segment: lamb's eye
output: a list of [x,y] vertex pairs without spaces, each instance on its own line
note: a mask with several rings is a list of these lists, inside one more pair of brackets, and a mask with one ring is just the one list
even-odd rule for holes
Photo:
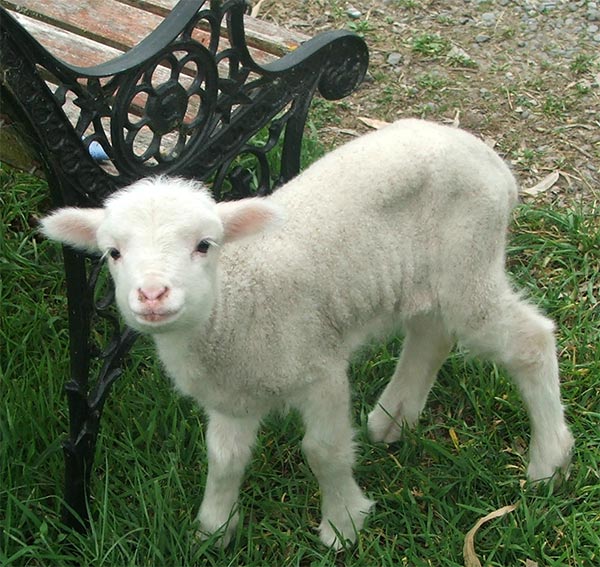
[[196,252],[198,252],[202,254],[206,254],[208,251],[212,243],[213,242],[207,239],[202,239],[198,244],[196,248]]
[[112,259],[114,260],[118,260],[121,256],[121,254],[119,250],[115,248],[111,248],[108,252]]

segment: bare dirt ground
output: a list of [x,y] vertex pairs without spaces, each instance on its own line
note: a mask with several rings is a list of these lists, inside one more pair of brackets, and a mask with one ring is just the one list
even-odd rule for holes
[[370,49],[370,66],[366,80],[357,92],[342,101],[331,103],[317,101],[315,112],[319,117],[320,135],[328,144],[335,145],[369,129],[363,118],[390,121],[404,117],[420,117],[458,125],[482,137],[510,162],[523,187],[539,193],[534,198],[560,206],[584,202],[589,206],[600,201],[600,10],[597,2],[564,0],[496,0],[354,0],[350,3],[333,0],[263,0],[259,7],[259,17],[311,35],[330,29],[349,28],[364,37]]

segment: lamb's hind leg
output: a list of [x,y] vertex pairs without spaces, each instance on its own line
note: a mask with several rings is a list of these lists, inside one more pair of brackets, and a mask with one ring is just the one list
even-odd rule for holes
[[511,291],[507,291],[493,301],[489,308],[486,324],[470,331],[464,341],[470,349],[486,355],[504,365],[516,383],[529,413],[532,429],[528,473],[529,479],[536,480],[550,477],[558,470],[565,472],[569,463],[573,444],[573,438],[566,423],[560,397],[559,372],[552,322],[540,314],[536,309],[520,299]]
[[400,358],[392,377],[369,416],[368,423],[369,434],[373,441],[395,442],[399,439],[403,424],[411,426],[416,422],[426,402],[428,394],[436,378],[438,370],[448,355],[452,346],[452,342],[439,320],[433,316],[414,317],[405,326],[406,333]]
[[319,527],[320,537],[324,544],[339,549],[347,540],[354,541],[357,533],[362,527],[365,519],[373,503],[365,496],[353,477],[354,452],[353,431],[350,419],[350,398],[345,372],[341,371],[331,378],[312,384],[309,389],[295,405],[299,408],[302,414],[306,430],[302,446],[308,462],[318,481],[321,493],[322,520]]

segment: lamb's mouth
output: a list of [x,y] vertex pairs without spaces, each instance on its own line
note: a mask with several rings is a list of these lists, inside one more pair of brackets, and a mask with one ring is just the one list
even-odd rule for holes
[[178,318],[183,311],[181,309],[177,310],[160,312],[156,311],[140,312],[133,312],[135,319],[140,323],[144,325],[158,326],[172,322]]

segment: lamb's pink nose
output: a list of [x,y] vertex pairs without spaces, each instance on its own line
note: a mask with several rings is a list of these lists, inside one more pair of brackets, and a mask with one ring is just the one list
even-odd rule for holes
[[152,287],[138,288],[138,299],[141,303],[150,304],[158,304],[162,301],[168,296],[169,292],[169,288],[165,286],[160,287]]

